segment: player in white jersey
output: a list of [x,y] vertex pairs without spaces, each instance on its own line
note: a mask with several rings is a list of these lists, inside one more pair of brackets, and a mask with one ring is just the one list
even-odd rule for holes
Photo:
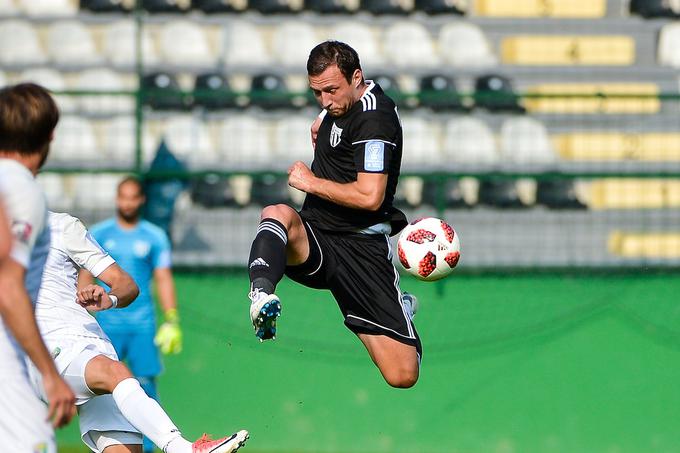
[[[209,440],[205,436],[192,444],[184,438],[159,404],[147,395],[125,365],[119,361],[113,346],[97,322],[88,312],[127,307],[137,296],[140,291],[132,278],[103,250],[78,219],[70,215],[49,212],[49,222],[51,233],[51,245],[36,307],[36,316],[42,335],[55,360],[59,371],[76,393],[82,439],[94,452],[142,452],[142,432],[166,453],[223,453],[236,452],[245,442],[249,434],[245,430],[217,440]],[[101,285],[89,284],[78,290],[78,274],[80,269],[85,269],[111,288],[107,293]],[[37,378],[34,382],[36,389],[41,389]]]
[[[9,453],[56,452],[53,429],[49,422],[58,427],[69,422],[74,413],[75,395],[60,376],[40,336],[34,317],[32,303],[36,301],[43,267],[49,249],[49,234],[46,224],[47,214],[44,195],[33,178],[47,157],[53,131],[58,121],[58,109],[48,92],[37,85],[23,84],[0,89],[0,194],[10,222],[13,240],[9,257],[0,260],[0,389],[0,449]],[[42,376],[49,407],[49,411],[30,388],[25,367],[25,354],[30,358]]]

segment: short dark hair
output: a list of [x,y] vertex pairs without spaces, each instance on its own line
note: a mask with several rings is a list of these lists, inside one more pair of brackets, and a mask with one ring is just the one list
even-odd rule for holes
[[354,73],[357,69],[361,69],[358,53],[351,47],[343,42],[332,40],[328,40],[317,45],[311,51],[307,63],[307,71],[309,76],[315,76],[321,74],[331,65],[336,65],[350,84]]
[[59,111],[55,101],[47,90],[41,86],[31,83],[24,83],[0,89],[0,151],[15,151],[25,155],[29,155],[44,152],[45,147],[49,145],[54,130],[59,119]]
[[144,186],[140,178],[136,176],[132,175],[128,175],[123,178],[118,184],[117,189],[117,193],[120,192],[121,187],[126,184],[131,183],[135,184],[137,186],[139,193],[143,196],[145,195]]

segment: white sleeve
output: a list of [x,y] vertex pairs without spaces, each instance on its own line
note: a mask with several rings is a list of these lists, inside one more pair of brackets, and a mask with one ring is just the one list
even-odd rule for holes
[[79,219],[69,216],[65,221],[63,228],[63,245],[64,249],[69,256],[78,266],[87,270],[96,278],[107,268],[116,262],[97,242],[90,234]]
[[32,250],[38,237],[46,226],[46,204],[45,199],[37,184],[20,184],[3,193],[4,203],[10,218],[13,241],[10,257],[28,270]]

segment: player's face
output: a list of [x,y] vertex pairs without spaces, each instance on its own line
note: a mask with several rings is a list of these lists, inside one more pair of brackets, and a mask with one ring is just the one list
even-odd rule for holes
[[326,109],[331,116],[338,117],[344,115],[358,100],[362,94],[363,82],[363,77],[361,70],[357,69],[353,75],[351,83],[347,81],[337,65],[328,66],[321,74],[314,76],[309,76],[309,84],[317,100],[322,108]]
[[141,208],[145,200],[144,196],[136,183],[132,182],[128,182],[121,186],[118,191],[116,201],[118,215],[126,221],[131,222],[136,220],[139,216]]

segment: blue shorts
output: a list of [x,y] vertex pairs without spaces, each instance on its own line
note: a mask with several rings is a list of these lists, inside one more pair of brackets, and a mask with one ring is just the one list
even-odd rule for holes
[[154,342],[155,330],[142,330],[127,332],[118,332],[114,331],[106,332],[110,339],[121,361],[125,361],[128,365],[133,375],[140,377],[154,377],[159,375],[162,370],[162,366],[159,351]]

